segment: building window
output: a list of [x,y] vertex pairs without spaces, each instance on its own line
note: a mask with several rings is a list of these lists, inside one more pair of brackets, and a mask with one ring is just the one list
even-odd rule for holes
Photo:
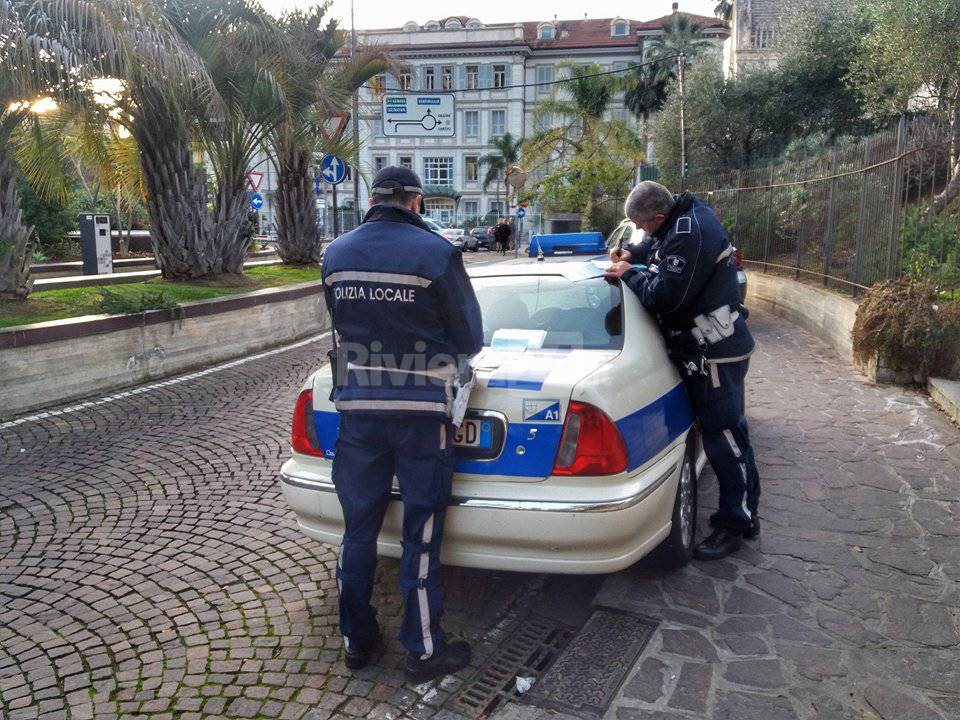
[[399,86],[401,90],[409,90],[412,85],[412,80],[410,72],[405,72],[399,74]]
[[387,164],[387,156],[374,156],[374,168],[375,172],[379,172],[385,168]]
[[460,20],[455,18],[451,18],[453,19],[448,20],[445,26],[445,29],[462,29],[463,26]]
[[416,32],[420,27],[414,22],[407,22],[403,27],[404,32]]
[[424,68],[425,88],[427,90],[436,90],[436,84],[435,71],[432,66]]
[[464,112],[465,135],[468,137],[479,137],[479,111],[475,110],[468,110]]
[[541,65],[536,68],[537,93],[546,94],[550,92],[552,86],[547,83],[551,83],[554,79],[554,67],[551,65]]
[[466,65],[466,89],[478,89],[479,71],[479,65]]
[[467,23],[467,29],[478,29],[484,26],[482,24],[477,18],[470,18]]
[[371,89],[375,96],[379,97],[384,94],[386,87],[386,76],[383,74],[379,74],[372,79],[370,83]]
[[494,88],[504,88],[506,85],[506,65],[500,64],[495,64],[493,67],[493,82]]
[[464,201],[464,212],[466,217],[472,219],[479,215],[479,205],[477,201]]
[[441,86],[442,90],[451,90],[454,88],[453,79],[453,66],[443,66],[441,69]]
[[489,212],[495,214],[499,216],[502,215],[502,208],[503,206],[502,201],[491,200],[489,203]]
[[441,26],[439,22],[435,20],[427,21],[423,26],[424,30],[439,30]]
[[491,135],[495,137],[504,135],[506,128],[506,110],[493,110],[491,113]]
[[612,24],[611,35],[614,36],[625,36],[629,34],[629,28],[628,24],[624,21],[617,21]]
[[553,25],[545,24],[540,26],[538,34],[539,39],[554,39],[555,33]]
[[412,156],[399,156],[398,162],[400,166],[410,169],[413,169],[413,160]]
[[424,183],[432,185],[437,185],[451,187],[453,184],[453,157],[428,157],[424,159]]
[[465,178],[467,182],[476,182],[478,179],[478,156],[465,156]]

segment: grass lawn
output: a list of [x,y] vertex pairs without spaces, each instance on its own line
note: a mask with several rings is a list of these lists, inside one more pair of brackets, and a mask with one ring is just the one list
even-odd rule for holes
[[184,302],[207,299],[247,292],[264,288],[296,284],[320,279],[321,273],[319,266],[289,267],[279,265],[255,267],[245,271],[242,276],[225,277],[212,281],[172,282],[157,278],[146,282],[49,290],[35,292],[23,301],[0,301],[0,328],[94,314],[134,312],[148,309],[173,307]]

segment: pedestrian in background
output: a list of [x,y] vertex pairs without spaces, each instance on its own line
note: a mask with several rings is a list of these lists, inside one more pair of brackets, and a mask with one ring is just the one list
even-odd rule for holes
[[510,235],[510,229],[504,218],[499,218],[498,222],[495,228],[494,233],[496,244],[496,250],[502,254],[505,254]]
[[443,603],[440,550],[453,473],[452,415],[460,362],[480,351],[483,342],[480,310],[459,250],[430,230],[417,212],[423,193],[419,177],[406,167],[386,167],[375,176],[371,190],[376,200],[359,227],[331,242],[323,257],[324,292],[332,316],[335,345],[333,401],[341,417],[332,474],[346,525],[337,568],[341,632],[344,637],[346,666],[354,670],[366,666],[381,637],[371,600],[377,556],[377,540],[390,499],[393,477],[398,479],[404,512],[400,577],[404,606],[400,638],[408,653],[404,667],[409,681],[420,683],[467,667],[472,653],[467,642],[447,642],[440,621]]
[[702,435],[703,447],[719,481],[719,507],[709,520],[714,531],[694,549],[694,557],[705,560],[720,559],[740,548],[741,538],[754,539],[759,533],[758,509],[760,480],[750,440],[744,404],[744,381],[755,344],[746,322],[746,311],[742,306],[733,247],[720,221],[703,201],[687,192],[674,197],[665,186],[647,180],[637,185],[626,200],[625,215],[652,238],[626,249],[613,248],[607,278],[619,278],[656,317],[663,330],[671,357],[677,363]]

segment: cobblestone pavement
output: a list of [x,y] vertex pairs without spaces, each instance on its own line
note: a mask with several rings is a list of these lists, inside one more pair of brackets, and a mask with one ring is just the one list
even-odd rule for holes
[[[596,601],[659,618],[660,627],[607,717],[617,720],[677,720],[684,718],[791,720],[795,718],[913,720],[958,720],[960,709],[960,432],[918,392],[870,385],[823,344],[786,323],[756,314],[751,321],[761,343],[749,379],[748,413],[763,482],[761,539],[725,562],[695,564],[667,576],[639,567],[610,577]],[[712,474],[701,487],[701,523],[716,506]]]
[[[0,718],[293,718],[450,719],[457,716],[442,707],[459,687],[457,678],[432,687],[406,688],[399,670],[403,652],[394,639],[374,666],[353,677],[343,666],[335,613],[334,550],[301,537],[279,494],[276,471],[287,452],[289,417],[300,381],[320,362],[327,345],[317,342],[141,393],[0,429]],[[642,567],[608,578],[598,601],[643,613],[661,624],[608,716],[619,720],[678,718],[885,718],[960,718],[957,609],[960,605],[959,434],[916,393],[868,386],[810,336],[757,315],[754,324],[762,344],[752,376],[750,412],[765,481],[763,538],[735,559],[662,576]],[[560,595],[545,576],[450,570],[448,625],[475,642],[481,664],[503,638],[507,618],[520,618],[530,605]],[[396,562],[383,561],[376,599],[389,629],[397,623]],[[709,511],[711,481],[705,478],[702,514]],[[536,710],[511,705],[502,714],[529,715]]]

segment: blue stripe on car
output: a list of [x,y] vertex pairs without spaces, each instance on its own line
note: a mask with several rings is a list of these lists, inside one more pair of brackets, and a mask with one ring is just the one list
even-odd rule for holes
[[[491,461],[457,460],[454,467],[456,472],[483,475],[496,475],[520,477],[548,477],[552,471],[563,428],[562,423],[509,423],[501,457]],[[628,467],[631,471],[653,459],[675,440],[689,429],[693,420],[684,385],[679,384],[670,391],[642,409],[616,421],[628,450]],[[333,457],[339,426],[339,417],[337,412],[314,411],[318,443],[327,458]],[[530,431],[536,429],[535,439],[530,439]],[[523,454],[516,453],[519,446],[524,448]]]
[[684,386],[680,383],[667,393],[638,411],[616,421],[626,444],[628,453],[628,465],[630,470],[640,466],[652,459],[677,438],[689,429],[693,421],[688,398]]

